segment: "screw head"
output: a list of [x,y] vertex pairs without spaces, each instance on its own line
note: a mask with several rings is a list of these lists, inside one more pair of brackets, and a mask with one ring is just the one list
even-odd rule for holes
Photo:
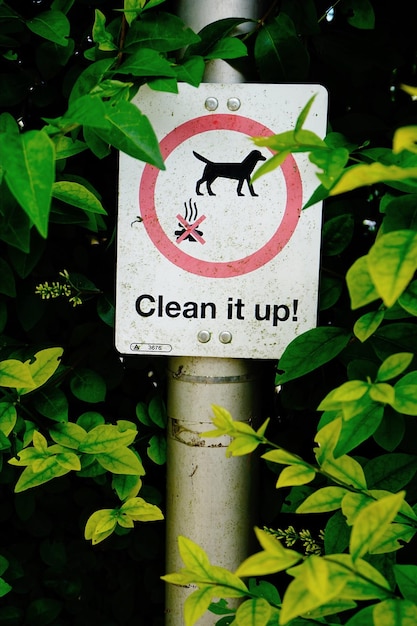
[[210,342],[211,334],[208,330],[207,330],[202,330],[198,332],[197,338],[200,343],[207,343],[209,340]]
[[230,343],[232,340],[232,335],[230,331],[222,331],[219,335],[219,339],[221,343],[226,344]]
[[205,102],[205,108],[209,111],[213,111],[217,109],[218,107],[218,100],[214,97],[208,97]]
[[241,101],[236,97],[232,97],[228,99],[227,104],[228,109],[232,111],[236,111],[240,108],[241,104]]

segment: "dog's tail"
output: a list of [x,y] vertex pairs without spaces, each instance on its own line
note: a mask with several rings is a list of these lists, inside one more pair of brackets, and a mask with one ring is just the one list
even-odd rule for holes
[[194,156],[201,161],[208,164],[209,163],[211,163],[211,161],[197,153],[198,152],[193,151]]

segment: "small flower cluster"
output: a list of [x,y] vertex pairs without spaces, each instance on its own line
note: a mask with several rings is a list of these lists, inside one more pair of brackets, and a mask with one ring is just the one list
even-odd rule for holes
[[320,531],[318,541],[313,538],[310,531],[305,529],[301,530],[298,533],[291,524],[286,530],[276,529],[277,530],[264,527],[264,531],[274,536],[278,539],[283,540],[287,547],[292,547],[298,540],[302,543],[306,555],[312,555],[310,554],[320,555],[322,554],[324,538],[324,531]]
[[41,296],[42,299],[54,299],[62,296],[68,298],[70,303],[75,307],[83,303],[78,294],[74,294],[69,275],[66,269],[58,273],[66,282],[54,281],[51,284],[47,281],[36,286],[35,289],[35,293]]

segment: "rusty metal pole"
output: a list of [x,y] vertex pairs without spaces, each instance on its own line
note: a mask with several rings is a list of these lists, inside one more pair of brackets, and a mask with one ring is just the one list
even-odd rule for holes
[[[253,488],[255,469],[249,457],[226,458],[225,449],[230,441],[225,438],[203,440],[199,434],[211,428],[212,404],[219,405],[229,410],[235,420],[249,422],[256,415],[259,402],[259,362],[250,361],[248,353],[248,360],[238,359],[191,357],[170,357],[168,367],[168,424],[166,572],[178,571],[183,566],[178,551],[177,536],[182,535],[193,540],[206,550],[212,563],[234,570],[244,558],[248,556],[254,521]],[[196,32],[209,23],[226,17],[245,17],[256,20],[260,15],[260,2],[256,0],[213,0],[209,2],[201,0],[178,0],[177,14]],[[183,607],[185,599],[192,589],[167,584],[166,591],[166,626],[181,626],[183,622]],[[209,63],[204,82],[233,83],[245,82],[245,77],[225,62],[216,60]],[[212,626],[218,618],[208,613],[199,620],[199,626]]]

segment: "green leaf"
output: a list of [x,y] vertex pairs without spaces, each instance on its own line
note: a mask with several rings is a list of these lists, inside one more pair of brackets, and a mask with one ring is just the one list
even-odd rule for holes
[[417,622],[417,606],[412,602],[408,600],[396,599],[388,599],[374,606],[373,611],[373,623],[382,626],[414,626]]
[[165,77],[161,78],[157,78],[147,79],[147,86],[156,91],[160,91],[178,94],[178,89],[177,78],[172,78]]
[[79,457],[75,453],[69,452],[65,452],[61,453],[58,453],[55,458],[58,463],[65,469],[69,470],[80,471],[81,469],[81,465]]
[[129,516],[132,520],[145,522],[146,521],[155,521],[165,519],[161,511],[157,506],[145,501],[143,498],[137,497],[131,497],[120,507],[120,513]]
[[34,33],[45,39],[64,47],[68,45],[68,39],[70,32],[70,22],[63,12],[53,10],[49,10],[39,14],[26,22],[27,27]]
[[379,162],[374,163],[355,165],[345,169],[343,174],[334,186],[330,191],[331,196],[348,192],[363,186],[373,185],[380,182],[395,181],[402,181],[410,178],[412,179],[417,177],[417,167],[401,167],[394,165],[385,165]]
[[125,475],[117,474],[112,476],[112,487],[121,501],[134,497],[138,494],[142,486],[142,481],[140,477],[136,475]]
[[201,56],[206,58],[212,48],[218,44],[222,39],[227,37],[236,31],[241,24],[250,21],[246,18],[235,18],[234,17],[217,20],[203,27],[198,33],[199,41],[189,46],[186,50],[184,55],[186,59],[190,58],[195,55]]
[[392,379],[400,375],[403,371],[407,369],[413,359],[413,353],[407,352],[393,354],[386,359],[384,361],[381,365],[378,370],[377,377],[376,381],[384,381]]
[[198,87],[203,79],[205,68],[205,64],[203,58],[200,56],[193,56],[188,59],[179,65],[175,66],[176,77],[178,81],[183,82],[190,84],[195,87]]
[[348,0],[341,5],[341,10],[345,15],[347,20],[350,25],[359,29],[373,29],[375,26],[375,17],[374,10],[369,0]]
[[205,551],[200,546],[190,539],[179,535],[178,540],[178,545],[181,558],[187,570],[192,571],[199,579],[205,579],[208,583],[208,572],[211,566],[209,559]]
[[184,618],[185,626],[193,626],[197,620],[199,620],[207,610],[215,593],[215,589],[213,585],[208,585],[206,586],[202,586],[188,595],[184,603]]
[[372,401],[370,402],[364,402],[360,411],[348,417],[344,416],[342,420],[342,427],[337,445],[334,451],[334,456],[337,458],[349,452],[365,441],[375,433],[379,427],[383,419],[384,413],[384,405]]
[[[80,443],[79,450],[82,452],[90,454],[109,453],[120,447],[128,446],[133,442],[137,434],[136,429],[132,429],[121,431],[117,426],[109,424],[103,424],[92,428],[86,435]],[[62,425],[61,428],[65,429],[67,425]]]
[[385,314],[383,310],[378,310],[367,313],[363,315],[355,322],[353,330],[356,337],[362,342],[366,341],[375,331],[380,325],[384,319]]
[[330,602],[335,598],[343,598],[342,591],[349,577],[349,570],[340,568],[340,564],[312,555],[301,565],[291,569],[289,573],[297,577],[288,586],[284,595],[280,617],[280,624],[284,625],[300,615],[307,614]]
[[46,391],[41,390],[34,396],[33,401],[37,411],[42,415],[57,422],[68,422],[68,401],[66,396],[60,387],[48,387]]
[[92,31],[93,40],[98,46],[99,50],[106,51],[113,51],[117,50],[117,45],[114,43],[112,34],[106,30],[105,26],[106,20],[105,16],[99,9],[95,9],[95,19]]
[[279,370],[284,370],[284,373],[277,375],[276,380],[277,385],[302,376],[314,370],[328,362],[337,356],[346,346],[351,338],[351,334],[343,328],[331,327],[319,327],[310,330],[297,337],[288,345],[278,363]]
[[79,416],[76,423],[80,426],[87,431],[89,431],[96,426],[105,424],[105,419],[100,413],[93,411],[87,411]]
[[205,56],[206,59],[234,59],[243,57],[248,55],[246,45],[239,39],[235,37],[227,37],[222,39],[215,44]]
[[156,50],[149,48],[140,48],[133,53],[118,67],[117,72],[119,74],[131,74],[138,77],[143,76],[151,77],[152,76],[176,77],[176,73],[170,62],[166,59]]
[[95,457],[99,464],[106,470],[115,474],[137,475],[141,476],[145,474],[145,471],[137,455],[131,450],[125,447],[119,447],[109,452],[105,453],[96,454]]
[[78,368],[70,381],[70,387],[72,392],[77,399],[92,403],[96,403],[104,401],[106,394],[106,384],[102,377],[95,371],[85,368]]
[[103,509],[92,514],[87,521],[84,533],[85,540],[91,540],[93,545],[95,545],[103,540],[112,534],[117,525],[117,512],[113,509]]
[[345,551],[349,543],[350,531],[346,523],[346,521],[341,511],[337,511],[334,515],[332,515],[325,526],[324,535],[324,544],[325,552],[327,555],[335,553],[341,553]]
[[54,456],[51,456],[45,459],[40,470],[35,472],[31,466],[26,467],[15,485],[15,493],[20,493],[26,490],[43,484],[53,479],[67,474],[70,470],[59,464]]
[[319,489],[306,498],[302,504],[297,509],[296,513],[320,513],[337,510],[341,507],[341,503],[347,491],[347,490],[341,487],[332,487],[330,486]]
[[283,449],[279,449],[277,450],[271,450],[263,454],[261,458],[274,463],[282,464],[295,465],[299,465],[303,466],[307,469],[311,467],[310,464],[305,461],[299,456],[295,454],[289,452]]
[[368,256],[362,256],[356,260],[346,273],[346,280],[350,296],[352,309],[356,309],[372,302],[380,297],[371,277],[368,262]]
[[23,386],[30,386],[33,388],[35,384],[32,378],[31,371],[27,362],[23,363],[15,359],[10,359],[6,360],[0,361],[0,387],[6,387],[19,388]]
[[374,284],[380,296],[388,307],[392,306],[403,292],[412,278],[417,268],[417,235],[414,231],[406,230],[400,230],[387,233],[379,237],[368,253],[368,268]]
[[291,80],[302,81],[306,78],[309,60],[308,52],[299,37],[294,23],[287,13],[280,12],[278,16],[264,24],[259,30],[256,38],[254,51],[256,63],[262,80],[266,80],[268,76],[274,76],[275,82],[285,82]]
[[40,387],[50,379],[57,369],[60,363],[63,352],[63,348],[48,348],[35,353],[32,363],[30,360],[26,361],[33,381],[33,385],[17,389],[18,395],[23,395],[32,391]]
[[45,626],[49,624],[53,624],[61,612],[63,604],[61,601],[53,598],[45,598],[41,597],[32,601],[27,608],[26,616],[29,623],[34,626]]
[[304,467],[300,465],[294,465],[285,468],[282,470],[278,478],[276,485],[277,488],[286,487],[297,485],[301,485],[306,484],[312,481],[316,476],[316,472],[311,468]]
[[55,170],[55,152],[54,145],[45,132],[36,130],[26,132],[19,136],[8,137],[4,143],[3,149],[0,146],[0,158],[4,163],[6,183],[13,195],[22,207],[43,238],[47,236],[51,197]]
[[[327,190],[331,189],[343,171],[346,164],[349,158],[349,153],[347,149],[342,146],[337,148],[329,149],[325,150],[321,149],[313,149],[309,155],[309,160],[324,171],[316,174],[321,183],[323,188]],[[346,237],[344,243],[336,236],[339,241],[339,247],[336,243],[336,248],[342,250],[346,248],[350,241],[353,235],[353,224],[352,217],[347,215],[345,225],[340,224],[342,232]],[[333,236],[337,235],[334,231],[336,224],[332,224]],[[341,222],[341,215],[333,219]]]
[[322,250],[324,255],[333,256],[340,254],[349,244],[353,235],[354,221],[351,214],[341,214],[325,222],[323,228],[323,248]]
[[152,421],[149,416],[148,411],[147,405],[143,402],[139,402],[136,406],[136,416],[140,422],[146,426],[150,426],[152,425]]
[[0,293],[12,297],[16,297],[16,290],[15,279],[12,271],[10,266],[4,259],[0,258]]
[[393,408],[400,413],[413,416],[417,415],[417,389],[416,385],[417,379],[417,372],[411,372],[401,378],[394,386],[395,396]]
[[390,453],[376,456],[368,461],[364,467],[364,470],[368,485],[370,489],[384,489],[392,492],[396,492],[400,489],[405,487],[413,478],[417,470],[417,458],[415,455],[403,453]]
[[369,392],[370,398],[376,402],[387,403],[393,405],[394,403],[394,388],[390,385],[386,383],[375,383],[370,386]]
[[185,46],[198,42],[200,39],[191,29],[187,27],[179,17],[165,12],[160,11],[156,14],[152,13],[142,15],[140,21],[135,22],[130,28],[125,41],[125,51],[129,52],[132,48],[136,48],[137,44],[141,44],[141,47],[151,48],[160,52],[165,52],[177,50]]
[[14,403],[4,402],[0,402],[0,431],[7,437],[12,431],[15,426],[17,419],[17,412]]
[[408,564],[395,564],[393,568],[396,581],[401,592],[405,599],[409,600],[417,604],[417,565]]
[[269,622],[272,612],[271,607],[265,598],[255,598],[253,599],[249,599],[239,606],[236,613],[236,620],[238,624],[242,624],[242,626],[267,626]]
[[165,428],[167,420],[166,409],[164,401],[160,395],[156,395],[150,400],[148,408],[148,412],[149,416],[153,423],[161,428]]
[[152,461],[158,465],[163,465],[166,461],[167,447],[167,443],[165,435],[155,435],[150,438],[148,449],[147,447],[147,455]]
[[354,560],[374,550],[378,545],[386,529],[396,516],[404,499],[404,491],[397,494],[391,494],[379,500],[368,505],[359,512],[355,520],[352,530],[350,541],[350,552]]
[[54,442],[68,448],[78,450],[80,446],[87,436],[87,432],[80,425],[69,422],[54,425],[49,431],[51,437]]
[[235,573],[238,577],[257,576],[264,576],[285,570],[299,562],[303,557],[297,552],[283,547],[279,540],[259,528],[255,528],[257,538],[264,550],[251,556],[244,560],[237,569]]
[[154,131],[147,117],[143,115],[135,105],[130,102],[122,101],[104,103],[105,111],[105,119],[107,122],[107,127],[97,129],[98,135],[105,141],[112,145],[119,150],[133,157],[151,164],[161,169],[164,169],[164,164],[159,148],[159,144]]
[[0,597],[2,597],[4,596],[12,590],[12,586],[10,585],[5,581],[1,578],[0,579]]
[[71,205],[82,209],[89,212],[106,215],[107,214],[100,201],[91,191],[84,186],[76,182],[62,181],[53,183],[52,195],[57,199]]
[[413,280],[407,287],[403,293],[399,296],[398,302],[404,310],[412,315],[417,316],[417,280]]
[[340,409],[347,403],[353,402],[361,399],[367,394],[370,388],[370,383],[360,380],[352,380],[344,383],[339,387],[329,392],[327,396],[322,400],[318,407],[318,410],[323,410],[327,411]]

